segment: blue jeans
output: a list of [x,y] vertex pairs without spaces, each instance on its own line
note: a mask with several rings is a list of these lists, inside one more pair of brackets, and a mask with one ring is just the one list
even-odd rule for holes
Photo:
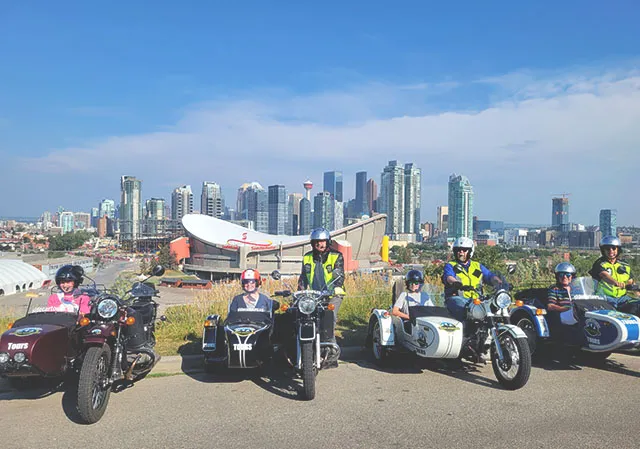
[[636,299],[626,295],[623,296],[618,298],[606,295],[604,295],[604,298],[612,305],[617,308],[621,305],[630,301],[632,301]]
[[471,299],[458,296],[452,296],[445,299],[445,305],[454,318],[461,322],[465,321],[466,317],[466,307]]

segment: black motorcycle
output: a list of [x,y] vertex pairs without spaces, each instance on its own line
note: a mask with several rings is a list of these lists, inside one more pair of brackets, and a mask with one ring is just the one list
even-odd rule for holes
[[[332,341],[334,330],[334,305],[330,303],[332,287],[337,280],[343,278],[343,274],[335,270],[333,280],[324,291],[307,290],[294,292],[286,291],[277,293],[282,296],[291,296],[292,300],[289,305],[284,305],[280,308],[288,314],[293,325],[293,336],[288,336],[295,338],[295,369],[302,379],[303,385],[303,396],[305,400],[311,400],[315,398],[316,390],[316,378],[318,371],[336,364],[341,352],[339,346]],[[290,348],[287,352],[291,355],[294,351]],[[285,341],[285,347],[290,346]]]
[[[91,299],[91,311],[79,321],[79,325],[85,328],[83,344],[88,347],[84,355],[79,373],[77,400],[77,406],[80,417],[86,423],[96,423],[105,412],[112,389],[124,387],[146,376],[152,369],[159,359],[154,350],[155,342],[155,323],[158,304],[152,298],[158,295],[157,289],[143,282],[135,282],[131,289],[121,297],[113,293],[105,292],[98,293]],[[164,268],[156,265],[151,276],[161,276],[164,272]]]

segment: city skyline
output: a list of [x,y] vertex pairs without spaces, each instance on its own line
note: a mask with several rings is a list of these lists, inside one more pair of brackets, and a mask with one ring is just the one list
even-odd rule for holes
[[[34,7],[16,1],[4,13],[3,69],[0,73],[0,143],[4,171],[0,187],[11,192],[0,204],[0,216],[35,216],[62,203],[70,211],[95,207],[96,199],[120,196],[112,180],[131,172],[144,181],[144,198],[164,198],[177,185],[191,185],[196,191],[204,180],[232,189],[250,177],[266,185],[284,185],[291,190],[310,177],[319,187],[324,171],[339,170],[344,174],[344,198],[355,197],[353,175],[361,170],[375,175],[388,160],[411,161],[422,168],[421,219],[434,221],[434,208],[447,202],[447,178],[451,172],[462,173],[474,181],[477,214],[491,219],[525,223],[549,221],[548,197],[555,192],[572,192],[571,221],[596,223],[599,209],[617,210],[619,225],[640,224],[640,211],[618,192],[634,192],[640,135],[640,49],[640,7],[604,6],[596,1],[559,2],[429,4],[409,0],[401,7],[355,0],[347,5],[331,1],[318,5],[257,5],[247,10],[240,4],[201,3],[195,9],[160,1],[152,8],[113,1],[106,10],[92,2],[75,9],[44,4]],[[233,190],[224,194],[227,202],[232,201]]]

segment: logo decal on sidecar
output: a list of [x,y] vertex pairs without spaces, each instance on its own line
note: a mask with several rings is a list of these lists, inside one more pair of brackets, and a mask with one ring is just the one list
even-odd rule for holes
[[239,328],[233,329],[233,333],[240,336],[246,336],[252,334],[254,331],[254,329],[249,327],[243,327]]
[[613,318],[616,318],[622,320],[631,320],[633,316],[612,310],[610,310],[605,314]]
[[43,329],[38,327],[31,327],[27,328],[24,328],[18,329],[14,331],[9,334],[14,336],[23,337],[27,336],[34,335],[41,333]]
[[439,328],[440,329],[448,332],[452,332],[458,330],[457,324],[456,326],[455,324],[448,322],[441,322]]
[[589,337],[596,337],[601,336],[600,327],[600,325],[598,321],[590,318],[586,320],[586,321],[584,329],[585,334]]

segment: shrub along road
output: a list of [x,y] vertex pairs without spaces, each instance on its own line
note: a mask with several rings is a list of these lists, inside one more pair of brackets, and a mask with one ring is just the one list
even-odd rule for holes
[[[147,448],[158,447],[219,447],[236,448],[259,447],[298,448],[335,447],[348,448],[433,446],[442,447],[521,447],[525,448],[556,447],[636,447],[637,441],[637,391],[640,374],[640,357],[616,354],[603,366],[586,366],[573,361],[549,362],[534,366],[528,385],[517,391],[505,391],[497,384],[490,365],[472,371],[450,371],[439,362],[429,363],[400,359],[393,369],[381,370],[372,365],[368,355],[350,349],[341,367],[319,373],[317,398],[311,402],[298,401],[295,381],[274,371],[272,378],[235,375],[210,375],[198,372],[162,378],[149,378],[118,394],[113,394],[105,416],[95,426],[74,425],[71,394],[59,392],[35,399],[39,391],[0,394],[0,416],[4,441],[11,441],[11,448],[57,446],[73,448],[112,446]],[[176,358],[170,358],[164,363],[175,367],[163,372],[181,371]]]

